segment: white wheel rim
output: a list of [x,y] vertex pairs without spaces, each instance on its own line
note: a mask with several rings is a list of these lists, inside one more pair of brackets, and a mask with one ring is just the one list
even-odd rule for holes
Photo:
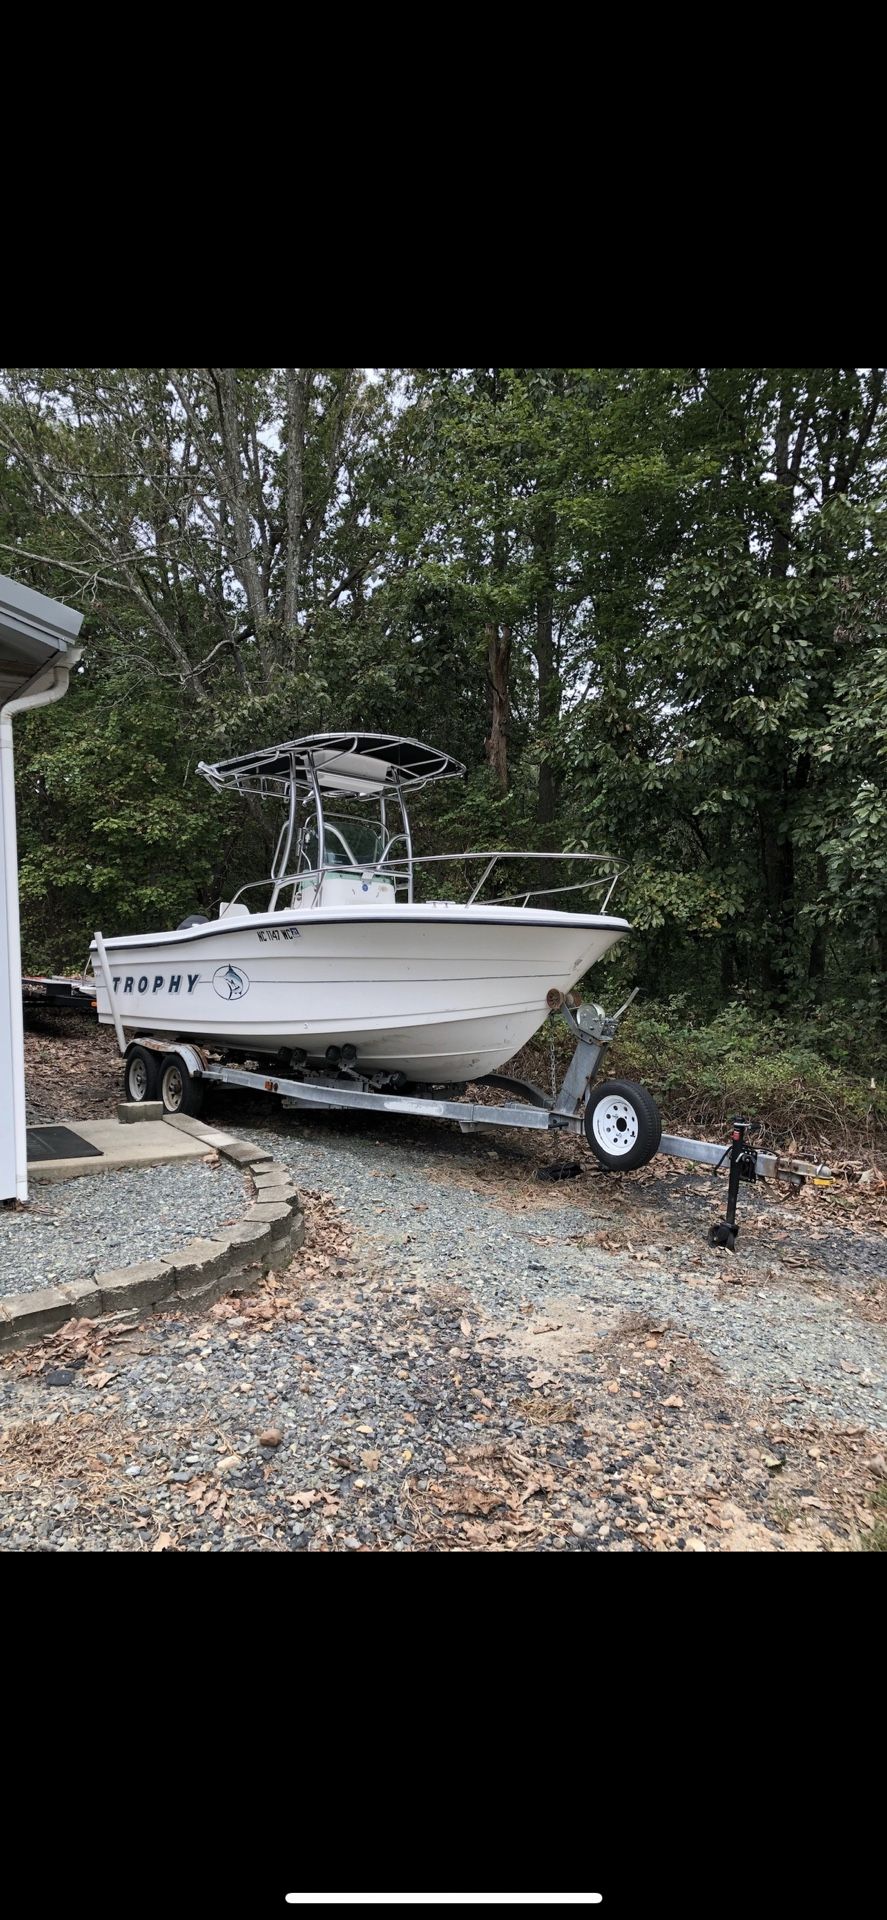
[[614,1095],[599,1103],[592,1113],[592,1129],[596,1143],[612,1157],[625,1156],[637,1142],[639,1130],[639,1120],[637,1112],[631,1103],[622,1096]]
[[169,1068],[164,1076],[163,1086],[164,1104],[168,1111],[177,1112],[183,1099],[183,1084],[181,1072],[176,1066]]
[[143,1101],[146,1097],[147,1087],[147,1070],[144,1060],[137,1058],[130,1064],[129,1075],[129,1088],[132,1098],[137,1102]]

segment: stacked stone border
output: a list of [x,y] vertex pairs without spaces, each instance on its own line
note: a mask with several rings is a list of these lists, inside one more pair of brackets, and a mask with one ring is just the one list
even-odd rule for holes
[[168,1122],[200,1138],[210,1150],[242,1167],[252,1183],[253,1197],[240,1222],[219,1230],[211,1240],[196,1238],[168,1255],[65,1284],[4,1297],[0,1305],[0,1352],[38,1340],[70,1319],[172,1310],[209,1304],[227,1291],[248,1289],[272,1268],[286,1264],[306,1237],[301,1198],[287,1170],[262,1148],[236,1140],[193,1119],[181,1115]]

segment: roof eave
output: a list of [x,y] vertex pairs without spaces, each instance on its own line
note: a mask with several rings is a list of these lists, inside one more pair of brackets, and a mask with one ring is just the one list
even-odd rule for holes
[[55,658],[64,657],[76,644],[84,614],[0,574],[0,679],[4,700],[12,697]]

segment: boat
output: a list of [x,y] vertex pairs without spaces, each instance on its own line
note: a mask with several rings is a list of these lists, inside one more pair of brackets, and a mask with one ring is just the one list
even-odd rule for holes
[[[413,850],[407,798],[435,781],[465,776],[465,768],[446,753],[400,735],[343,732],[314,734],[210,765],[200,762],[197,770],[218,793],[235,792],[283,808],[270,876],[243,886],[210,917],[193,913],[174,930],[94,939],[90,952],[99,1021],[156,1041],[187,1040],[222,1054],[361,1075],[370,1082],[458,1087],[496,1072],[522,1048],[585,973],[631,930],[628,922],[605,912],[617,876],[607,855],[504,851],[418,857]],[[536,882],[542,861],[591,863],[594,877],[485,897],[494,876],[522,861]],[[604,891],[601,912],[579,913],[550,907],[551,894],[585,891],[591,883]],[[468,899],[417,897],[435,888],[449,895],[453,869],[470,887]]]

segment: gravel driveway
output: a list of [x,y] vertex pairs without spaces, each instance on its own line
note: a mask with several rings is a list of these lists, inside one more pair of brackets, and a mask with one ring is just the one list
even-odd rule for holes
[[[614,1179],[596,1174],[548,1186],[533,1179],[539,1158],[505,1137],[497,1147],[438,1127],[397,1125],[394,1137],[365,1123],[289,1115],[274,1130],[273,1154],[292,1168],[297,1184],[333,1193],[373,1258],[402,1283],[457,1282],[484,1313],[513,1328],[528,1302],[539,1312],[565,1297],[597,1334],[611,1333],[629,1311],[665,1320],[702,1346],[733,1386],[782,1397],[791,1422],[793,1405],[825,1418],[887,1427],[887,1327],[859,1318],[858,1308],[872,1284],[887,1277],[887,1241],[864,1235],[837,1235],[841,1272],[836,1274],[835,1248],[804,1239],[806,1210],[777,1208],[762,1193],[742,1192],[739,1254],[709,1249],[704,1225],[723,1211],[726,1181],[678,1174]],[[786,1251],[798,1267],[773,1264]],[[787,1246],[793,1219],[799,1241]]]
[[[886,1479],[882,1239],[813,1201],[775,1206],[752,1194],[744,1212],[745,1251],[734,1257],[707,1248],[702,1231],[724,1193],[681,1173],[541,1185],[525,1143],[496,1142],[417,1122],[279,1115],[267,1140],[307,1193],[308,1238],[290,1269],[200,1315],[167,1314],[141,1324],[80,1322],[0,1362],[0,1547],[8,1550],[453,1551],[847,1550],[874,1527],[872,1500]],[[252,1140],[261,1136],[263,1114],[227,1103],[217,1116]],[[836,1239],[845,1252],[840,1276],[820,1253]]]

